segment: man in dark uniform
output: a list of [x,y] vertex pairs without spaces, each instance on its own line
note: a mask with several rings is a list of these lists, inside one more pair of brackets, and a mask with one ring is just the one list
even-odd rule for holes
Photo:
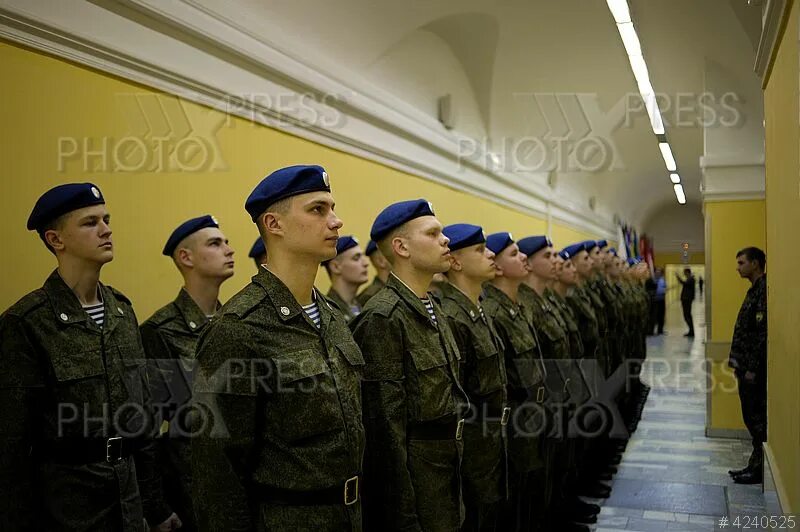
[[341,220],[336,216],[327,173],[320,166],[292,166],[275,171],[260,182],[246,200],[245,206],[270,251],[261,271],[221,309],[201,337],[197,352],[198,369],[194,381],[194,399],[199,420],[192,444],[193,494],[198,527],[204,531],[253,530],[361,531],[360,476],[364,446],[359,379],[364,360],[341,315],[313,285],[320,262],[334,257]]
[[506,447],[503,427],[509,422],[510,410],[506,404],[506,373],[502,352],[503,346],[490,320],[484,312],[480,299],[483,283],[495,277],[494,253],[487,247],[482,227],[469,224],[453,224],[444,228],[444,233],[450,240],[451,266],[446,275],[449,282],[442,285],[442,308],[455,338],[461,355],[460,366],[460,382],[469,397],[471,408],[464,431],[464,453],[462,469],[466,515],[462,531],[492,531],[496,529],[501,503],[506,497]]
[[79,530],[141,532],[144,518],[158,531],[180,527],[180,519],[168,508],[161,495],[161,479],[155,464],[155,418],[148,390],[143,351],[137,321],[130,302],[122,293],[99,282],[101,268],[113,259],[110,219],[101,191],[90,183],[60,185],[40,196],[28,220],[27,229],[36,231],[59,264],[41,288],[28,294],[0,316],[0,402],[3,406],[0,424],[0,530]]
[[265,263],[267,258],[267,253],[266,248],[262,239],[259,236],[255,241],[251,248],[249,252],[248,257],[254,260],[257,272],[261,271],[261,265]]
[[495,255],[496,277],[484,286],[483,308],[491,320],[502,342],[507,378],[507,392],[511,415],[508,427],[509,463],[509,486],[510,498],[508,507],[501,515],[499,530],[520,531],[545,531],[544,517],[550,500],[550,491],[546,482],[545,445],[546,419],[545,404],[547,393],[544,381],[544,365],[532,328],[518,297],[519,288],[527,276],[526,255],[521,253],[511,234],[506,231],[487,236],[487,246]]
[[692,314],[692,306],[695,296],[695,279],[690,268],[686,268],[683,270],[685,279],[681,279],[676,273],[676,278],[682,285],[680,297],[683,313],[684,320],[689,328],[689,331],[684,336],[692,338],[694,335],[694,330]]
[[391,271],[391,266],[389,262],[382,254],[373,240],[370,240],[367,245],[365,253],[370,260],[376,271],[375,279],[357,296],[357,300],[362,309],[366,304],[366,302],[385,286]]
[[384,289],[370,299],[360,315],[350,324],[366,361],[363,384],[364,407],[368,446],[365,461],[365,525],[370,530],[458,530],[462,524],[464,513],[461,494],[460,464],[462,451],[463,411],[468,401],[458,382],[458,348],[443,313],[427,292],[434,273],[448,271],[450,264],[448,240],[428,201],[421,199],[391,204],[378,215],[371,229],[371,237],[392,265],[392,272]]
[[763,482],[763,444],[767,439],[767,301],[766,258],[763,251],[755,247],[747,247],[737,253],[737,270],[740,276],[749,280],[751,284],[741,307],[735,324],[729,360],[729,366],[733,368],[737,379],[743,418],[752,438],[753,450],[746,468],[730,472],[736,483],[747,484],[754,484]]
[[163,255],[171,257],[183,278],[184,283],[175,300],[155,312],[153,316],[142,324],[140,330],[149,365],[151,391],[154,404],[161,413],[161,418],[169,424],[167,432],[159,439],[159,460],[164,473],[164,494],[171,507],[181,516],[184,530],[196,530],[191,494],[190,412],[191,406],[191,386],[195,363],[195,349],[201,333],[220,307],[218,297],[221,284],[234,275],[233,251],[214,216],[207,215],[187,220],[173,231],[163,248]]
[[346,321],[350,321],[361,312],[361,307],[356,298],[358,288],[368,280],[368,264],[365,256],[356,238],[352,236],[341,236],[337,242],[337,257],[323,263],[331,281],[331,287],[326,295],[328,299],[334,303],[343,314]]

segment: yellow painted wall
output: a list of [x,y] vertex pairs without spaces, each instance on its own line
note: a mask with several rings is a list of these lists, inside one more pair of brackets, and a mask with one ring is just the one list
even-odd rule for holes
[[[706,202],[704,207],[707,236],[706,245],[706,280],[711,282],[706,287],[706,302],[710,310],[710,332],[706,334],[709,342],[730,342],[737,314],[750,283],[740,278],[736,270],[736,252],[747,246],[765,247],[765,202],[761,200],[743,201]],[[710,393],[710,418],[706,422],[711,429],[732,429],[745,430],[737,390],[726,367],[726,362],[710,362],[713,387]]]
[[[258,233],[243,208],[244,200],[258,181],[270,171],[289,164],[314,163],[323,165],[329,171],[338,214],[345,222],[342,234],[356,234],[365,244],[373,218],[386,205],[397,200],[424,197],[433,202],[438,216],[445,224],[466,221],[483,225],[487,232],[506,230],[520,236],[546,233],[546,221],[474,196],[269,128],[52,57],[0,42],[0,62],[5,70],[0,95],[0,156],[3,178],[0,235],[9,254],[0,264],[0,309],[4,309],[26,293],[40,286],[56,262],[34,233],[25,230],[25,222],[36,199],[49,187],[65,182],[92,181],[102,189],[111,212],[116,259],[103,270],[103,280],[125,292],[132,299],[141,321],[174,297],[182,281],[170,260],[159,253],[170,232],[183,220],[208,212],[217,216],[237,255],[236,275],[223,285],[221,297],[224,301],[246,284],[256,269],[246,255]],[[555,225],[550,229],[559,246],[595,237]],[[321,268],[317,286],[326,291],[329,281]],[[147,146],[148,159],[143,159],[142,142]],[[181,151],[172,156],[167,146]],[[102,152],[83,157],[89,151]]]
[[[597,235],[592,235],[569,227],[553,224],[550,233],[550,237],[557,249],[561,249],[569,245],[586,240],[597,239]],[[610,245],[614,245],[612,242]]]
[[780,499],[785,512],[800,512],[800,394],[797,389],[800,376],[798,305],[800,298],[800,286],[797,279],[797,266],[800,262],[797,229],[800,225],[800,199],[798,195],[800,176],[798,154],[800,139],[798,128],[798,29],[800,22],[798,2],[795,1],[765,90],[767,242],[768,274],[768,443],[772,456],[772,466]]

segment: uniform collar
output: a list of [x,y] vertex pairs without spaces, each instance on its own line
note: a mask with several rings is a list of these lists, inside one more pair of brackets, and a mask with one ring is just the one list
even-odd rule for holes
[[[44,283],[43,288],[49,299],[54,315],[54,319],[58,322],[66,324],[84,323],[91,328],[100,329],[81,305],[77,297],[55,269]],[[114,330],[119,319],[124,317],[125,311],[119,303],[110,288],[98,282],[98,289],[104,305],[104,323],[103,330],[108,333]]]
[[442,294],[444,298],[452,300],[464,310],[473,322],[475,322],[480,319],[480,312],[479,307],[474,304],[465,293],[456,286],[448,282],[441,285]]
[[[398,277],[393,273],[391,273],[386,284],[386,286],[394,290],[402,300],[411,307],[430,324],[433,325],[432,319],[427,309],[419,297]],[[426,294],[428,299],[433,303],[433,298],[430,297],[430,294]]]
[[[275,314],[284,322],[291,320],[302,313],[305,317],[305,313],[302,308],[288,288],[275,274],[270,271],[262,264],[259,273],[252,277],[252,282],[262,287],[267,294],[275,309]],[[326,327],[331,318],[331,310],[330,305],[319,293],[315,287],[313,287],[313,295],[320,312],[321,330]],[[311,327],[317,328],[312,323]],[[310,323],[311,319],[306,319]]]
[[490,283],[488,283],[483,287],[487,298],[494,298],[502,308],[514,319],[521,314],[521,310],[519,304],[514,302],[506,293]]
[[341,310],[350,310],[350,305],[344,301],[344,300],[332,286],[326,294],[327,298],[333,301],[343,309]]
[[[194,332],[198,332],[207,324],[209,320],[185,288],[181,288],[177,297],[173,302],[183,319],[187,328]],[[219,309],[221,305],[218,300],[215,308]]]

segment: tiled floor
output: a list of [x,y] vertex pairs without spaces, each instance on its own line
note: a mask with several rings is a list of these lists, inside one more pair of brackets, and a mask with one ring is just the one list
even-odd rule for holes
[[708,438],[704,436],[706,407],[703,343],[705,332],[703,301],[695,301],[693,311],[697,335],[693,341],[682,336],[686,330],[679,303],[672,304],[667,311],[667,335],[648,338],[648,357],[642,379],[652,387],[641,421],[627,448],[613,482],[612,498],[605,500],[594,501],[603,506],[594,530],[601,532],[625,530],[648,531],[705,531],[718,530],[718,519],[723,516],[765,514],[765,504],[760,485],[750,486],[734,484],[727,473],[728,469],[744,467],[750,451],[750,441]]

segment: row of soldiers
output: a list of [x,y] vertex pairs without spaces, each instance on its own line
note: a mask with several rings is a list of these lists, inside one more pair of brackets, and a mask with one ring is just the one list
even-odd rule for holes
[[[141,530],[143,518],[153,530],[584,530],[600,510],[577,496],[609,497],[609,481],[630,430],[634,429],[647,389],[637,377],[644,354],[648,299],[641,283],[648,275],[647,265],[621,259],[602,241],[583,241],[557,251],[545,235],[516,239],[505,231],[485,236],[480,226],[462,223],[443,227],[425,199],[388,205],[375,219],[365,251],[354,237],[342,236],[327,173],[319,166],[291,166],[272,173],[257,185],[244,204],[260,235],[251,253],[259,273],[223,307],[218,301],[219,287],[233,275],[233,251],[213,216],[196,217],[176,228],[163,248],[185,279],[178,296],[139,327],[129,299],[99,281],[101,267],[113,258],[110,219],[101,191],[90,183],[60,185],[42,195],[27,220],[59,263],[42,288],[25,296],[0,317],[0,398],[5,406],[0,425],[0,525],[12,530]],[[331,292],[324,296],[313,285],[320,263],[331,276]],[[367,259],[379,273],[367,290],[357,293],[367,279]]]

